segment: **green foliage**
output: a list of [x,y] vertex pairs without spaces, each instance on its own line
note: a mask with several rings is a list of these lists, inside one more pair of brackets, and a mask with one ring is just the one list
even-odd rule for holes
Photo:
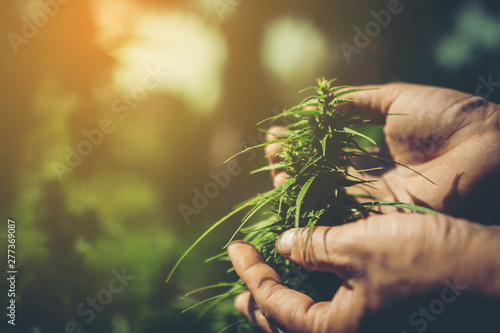
[[[356,176],[351,170],[362,172],[367,170],[356,170],[350,160],[356,156],[380,157],[370,154],[358,144],[357,138],[361,138],[376,144],[370,137],[358,131],[357,127],[366,123],[367,117],[354,113],[347,103],[352,101],[340,97],[359,90],[346,86],[336,87],[331,84],[336,80],[319,79],[317,87],[308,88],[302,91],[314,90],[315,94],[305,99],[299,104],[267,120],[285,117],[291,120],[288,130],[272,141],[248,148],[240,153],[268,145],[279,143],[284,147],[278,154],[280,162],[275,165],[260,168],[255,172],[278,169],[285,171],[288,176],[284,184],[265,193],[258,195],[239,206],[232,212],[209,228],[188,250],[179,260],[170,274],[169,278],[180,263],[194,246],[216,227],[238,212],[246,208],[250,209],[230,241],[242,230],[245,240],[253,244],[262,254],[269,265],[274,268],[288,286],[305,293],[317,300],[327,300],[332,296],[323,290],[322,286],[314,283],[312,278],[298,285],[293,277],[286,280],[301,268],[284,259],[276,252],[275,243],[280,234],[292,228],[309,227],[308,239],[314,226],[333,226],[357,220],[371,212],[379,213],[375,208],[379,206],[390,206],[429,213],[433,210],[402,203],[376,201],[358,204],[355,197],[349,194],[346,189],[354,186],[361,187],[366,186],[373,187],[371,182]],[[218,310],[222,301],[237,293],[244,291],[245,287],[240,280],[232,284],[218,284],[211,287],[232,286],[228,291],[194,305],[192,307],[213,300],[212,307]],[[250,227],[243,228],[250,218],[265,208],[268,210],[263,220],[253,223]],[[228,260],[227,256],[223,253],[214,258],[220,260]]]

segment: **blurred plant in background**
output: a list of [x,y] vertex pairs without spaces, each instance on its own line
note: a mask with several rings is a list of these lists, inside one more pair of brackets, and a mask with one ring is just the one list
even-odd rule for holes
[[[479,86],[489,93],[488,99],[499,102],[499,38],[500,4],[496,1],[433,1],[401,2],[405,10],[393,18],[390,24],[347,64],[339,46],[341,42],[352,43],[356,27],[363,27],[373,19],[370,12],[387,8],[387,1],[338,2],[323,0],[312,3],[297,0],[269,2],[214,0],[10,0],[0,3],[0,25],[3,38],[0,47],[0,133],[2,137],[0,184],[0,213],[5,222],[9,217],[17,222],[17,263],[18,269],[16,327],[18,332],[133,332],[209,332],[221,327],[216,313],[195,323],[196,311],[180,314],[181,310],[212,294],[208,292],[178,300],[188,291],[226,276],[227,264],[203,264],[203,259],[217,253],[237,227],[238,219],[194,251],[191,261],[182,266],[170,284],[164,284],[164,277],[185,248],[230,207],[271,183],[267,175],[246,177],[247,172],[264,164],[264,159],[241,155],[238,160],[242,172],[235,176],[186,224],[179,207],[182,203],[192,205],[197,190],[214,181],[211,175],[225,169],[221,162],[253,141],[257,121],[298,102],[296,91],[311,84],[317,76],[342,77],[350,85],[380,83],[396,80],[445,86],[474,94]],[[0,231],[0,246],[6,249],[5,228]],[[0,324],[1,332],[13,331],[4,319]],[[122,273],[134,279],[118,282]],[[0,289],[7,290],[7,281],[3,278]],[[7,300],[1,299],[0,305],[5,309]]]

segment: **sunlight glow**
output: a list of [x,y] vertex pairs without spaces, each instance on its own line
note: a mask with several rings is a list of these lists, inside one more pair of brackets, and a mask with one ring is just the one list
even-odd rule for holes
[[114,76],[115,84],[123,91],[128,92],[141,83],[148,72],[147,68],[159,68],[163,71],[168,72],[168,76],[153,90],[171,93],[183,99],[193,110],[204,113],[212,111],[220,98],[222,69],[226,59],[226,47],[224,39],[216,29],[203,23],[196,16],[180,12],[171,13],[163,11],[143,10],[134,28],[132,40],[114,54],[120,62]]

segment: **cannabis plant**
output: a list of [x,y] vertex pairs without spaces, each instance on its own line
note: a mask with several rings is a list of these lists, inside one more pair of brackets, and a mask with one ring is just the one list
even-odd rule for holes
[[[357,197],[348,193],[347,189],[354,186],[361,187],[373,187],[375,184],[360,177],[362,173],[371,170],[357,170],[351,159],[360,156],[382,159],[362,148],[356,139],[363,138],[375,144],[371,138],[359,132],[358,127],[368,122],[373,115],[358,114],[350,106],[351,100],[343,98],[347,94],[361,90],[343,86],[332,86],[333,80],[319,79],[318,86],[305,89],[301,92],[311,90],[316,93],[306,98],[299,104],[268,120],[287,117],[287,131],[272,141],[248,148],[238,154],[267,145],[278,143],[284,148],[278,153],[280,162],[254,171],[258,172],[278,169],[286,171],[287,179],[283,184],[267,192],[257,195],[239,206],[226,216],[217,222],[198,238],[178,261],[167,280],[184,257],[210,232],[225,221],[242,210],[248,210],[241,223],[228,243],[239,233],[243,233],[243,239],[253,244],[262,254],[268,264],[276,270],[287,286],[307,294],[318,301],[331,299],[334,291],[326,286],[331,285],[331,276],[328,284],[320,281],[319,274],[325,273],[304,272],[300,266],[286,260],[277,253],[275,243],[280,234],[289,229],[303,227],[309,228],[309,236],[314,226],[333,226],[357,220],[371,213],[380,213],[376,206],[391,206],[410,209],[422,212],[432,212],[428,209],[401,203],[377,201],[365,195],[364,200],[373,200],[360,203]],[[223,283],[202,288],[192,292],[217,287],[228,287],[226,292],[197,304],[212,301],[211,305],[205,309],[218,307],[231,296],[247,290],[241,280],[233,283]],[[207,260],[221,259],[228,260],[225,252]],[[251,219],[258,213],[265,219],[255,222]]]

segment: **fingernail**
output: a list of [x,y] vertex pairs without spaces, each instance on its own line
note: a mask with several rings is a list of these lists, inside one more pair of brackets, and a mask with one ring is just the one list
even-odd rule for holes
[[292,252],[294,237],[296,234],[298,229],[292,229],[285,232],[278,238],[276,246],[277,246],[277,249],[281,254],[286,255],[290,255]]
[[230,251],[228,250],[234,246],[232,245],[241,244],[248,244],[247,242],[240,240],[237,240],[233,241],[229,244],[227,245],[226,250],[226,251]]

